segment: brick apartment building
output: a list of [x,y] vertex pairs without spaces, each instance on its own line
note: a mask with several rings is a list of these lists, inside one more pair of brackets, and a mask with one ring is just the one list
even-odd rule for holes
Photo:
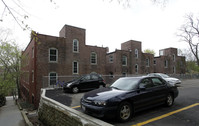
[[22,63],[21,68],[22,72],[21,81],[21,94],[24,99],[38,107],[40,96],[40,90],[43,85],[43,78],[44,76],[48,77],[48,81],[44,82],[49,85],[54,84],[58,76],[74,76],[86,74],[94,72],[104,75],[129,74],[144,74],[154,72],[159,72],[171,74],[172,73],[178,74],[181,73],[185,73],[185,57],[177,56],[177,48],[171,48],[160,50],[160,57],[155,57],[151,54],[142,53],[141,42],[131,40],[127,42],[121,44],[121,50],[117,50],[114,52],[109,53],[108,48],[93,46],[86,45],[85,40],[85,29],[67,25],[65,25],[61,30],[58,37],[46,35],[41,34],[33,32],[31,34],[31,38],[30,42],[26,48],[22,53]]

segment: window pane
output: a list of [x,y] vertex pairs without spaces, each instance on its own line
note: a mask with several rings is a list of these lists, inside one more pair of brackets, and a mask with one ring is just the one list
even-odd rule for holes
[[76,74],[78,73],[78,62],[73,62],[73,73]]
[[50,61],[57,61],[57,50],[55,49],[50,49]]
[[73,50],[74,52],[78,52],[78,40],[74,39],[73,42]]
[[50,73],[50,85],[55,85],[56,84],[57,74],[55,73]]
[[122,65],[127,65],[127,57],[126,56],[122,56]]
[[135,49],[135,57],[138,58],[138,49]]
[[154,86],[158,86],[163,85],[162,81],[160,79],[156,78],[152,78],[152,79]]
[[91,53],[91,62],[92,64],[96,64],[96,54],[95,53]]

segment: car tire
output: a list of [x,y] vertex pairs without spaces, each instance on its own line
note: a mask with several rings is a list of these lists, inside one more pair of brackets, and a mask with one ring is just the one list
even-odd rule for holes
[[168,94],[166,98],[166,103],[165,103],[167,107],[168,107],[172,106],[174,102],[174,98],[172,94]]
[[128,102],[122,102],[119,106],[117,112],[117,118],[119,122],[125,122],[130,120],[132,116],[132,107],[130,103]]
[[76,87],[72,87],[72,93],[78,93],[79,92],[79,88],[75,86]]

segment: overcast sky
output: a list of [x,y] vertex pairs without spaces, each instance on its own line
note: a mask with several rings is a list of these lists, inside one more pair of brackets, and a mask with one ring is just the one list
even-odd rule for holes
[[[121,43],[125,42],[129,40],[136,40],[142,42],[142,50],[147,49],[151,49],[155,50],[157,56],[159,54],[158,50],[171,47],[180,48],[186,48],[187,44],[179,41],[179,39],[176,35],[181,25],[185,22],[185,18],[184,18],[186,14],[192,13],[196,16],[199,16],[199,0],[169,0],[164,8],[162,5],[155,5],[149,0],[131,0],[130,7],[125,7],[117,2],[108,2],[111,0],[54,0],[56,4],[51,3],[50,0],[21,0],[21,4],[26,11],[31,15],[25,22],[35,31],[40,33],[49,35],[58,36],[61,29],[65,24],[74,26],[86,29],[86,45],[95,45],[99,46],[108,47],[110,51],[114,51],[116,48],[120,50]],[[0,22],[0,27],[12,29],[13,38],[16,40],[20,47],[24,49],[28,44],[30,40],[30,31],[23,31],[11,17],[4,14],[0,18],[2,18],[4,22]],[[0,12],[3,12],[3,7],[1,2],[0,5]],[[8,1],[14,1],[12,0],[5,0]]]

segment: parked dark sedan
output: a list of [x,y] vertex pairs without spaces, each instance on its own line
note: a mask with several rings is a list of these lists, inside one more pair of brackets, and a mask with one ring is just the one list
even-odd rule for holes
[[64,84],[63,88],[64,92],[69,92],[78,93],[80,91],[87,90],[91,90],[96,89],[100,87],[105,87],[105,83],[103,79],[100,75],[96,74],[87,74],[89,75],[85,75],[78,78],[74,80],[68,82]]
[[115,117],[120,121],[122,122],[127,121],[131,118],[134,113],[143,110],[163,104],[164,104],[168,106],[172,106],[175,98],[178,96],[178,90],[176,86],[172,86],[169,84],[164,80],[158,77],[125,77],[119,79],[110,86],[111,87],[97,89],[89,92],[84,95],[81,100],[81,107],[84,112],[97,117]]

